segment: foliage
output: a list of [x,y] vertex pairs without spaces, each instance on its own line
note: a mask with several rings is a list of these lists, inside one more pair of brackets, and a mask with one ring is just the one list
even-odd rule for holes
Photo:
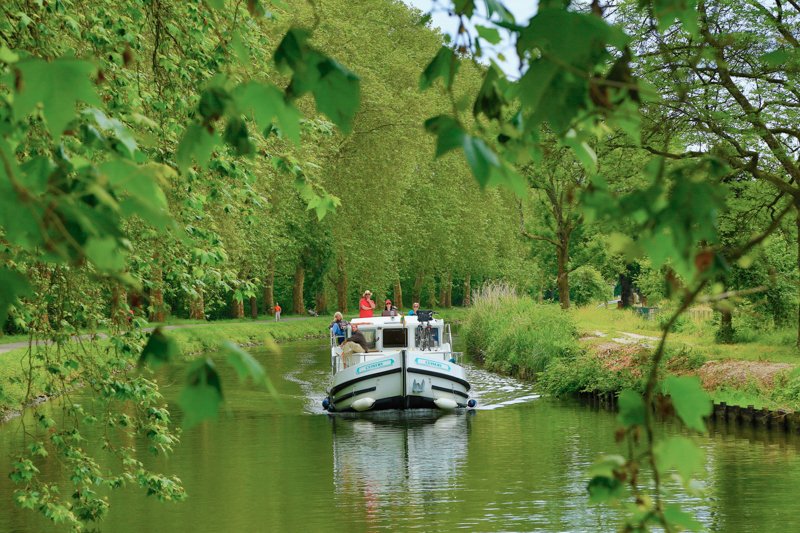
[[584,305],[599,301],[605,301],[609,299],[611,295],[611,289],[597,269],[591,266],[583,266],[578,268],[571,274],[570,287],[570,299],[577,305]]
[[578,352],[576,328],[569,317],[554,306],[538,304],[528,297],[493,294],[475,297],[470,311],[463,325],[463,333],[468,349],[479,356],[488,368],[523,377],[532,377],[543,370],[552,360],[572,356]]

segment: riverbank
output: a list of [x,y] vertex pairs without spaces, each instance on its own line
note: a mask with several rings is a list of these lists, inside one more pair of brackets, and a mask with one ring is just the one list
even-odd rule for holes
[[[54,394],[52,387],[52,376],[61,377],[66,387],[75,387],[76,373],[67,371],[78,359],[87,363],[103,357],[112,347],[112,340],[103,337],[90,341],[82,337],[59,346],[42,344],[27,348],[17,348],[0,354],[0,421],[5,421],[16,416],[25,408],[45,401]],[[170,338],[174,339],[182,357],[186,357],[218,350],[223,342],[229,341],[245,347],[270,346],[274,344],[310,338],[326,338],[331,317],[310,317],[296,320],[255,322],[223,321],[175,326],[168,333]],[[62,353],[58,354],[59,365],[54,364],[52,354],[58,350]],[[130,366],[135,364],[139,354],[131,353]],[[29,377],[31,384],[30,392],[28,388]],[[147,333],[142,331],[140,336],[144,337]],[[130,344],[135,347],[135,340]]]
[[[623,389],[642,390],[653,347],[659,342],[659,321],[642,319],[632,311],[591,307],[562,312],[557,306],[536,304],[531,299],[497,295],[476,301],[465,322],[464,333],[470,351],[490,369],[523,378],[537,380],[544,392],[557,396],[581,393],[615,394]],[[697,375],[715,403],[777,411],[800,411],[800,371],[797,364],[798,355],[790,332],[773,332],[751,335],[749,341],[731,345],[713,343],[714,325],[709,321],[694,322],[688,319],[682,322],[680,331],[670,334],[661,375]]]

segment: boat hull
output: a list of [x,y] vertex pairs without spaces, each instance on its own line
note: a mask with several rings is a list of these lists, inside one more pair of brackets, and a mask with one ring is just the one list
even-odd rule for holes
[[373,411],[392,409],[443,409],[467,407],[470,386],[466,379],[463,367],[445,359],[443,354],[433,354],[422,352],[402,352],[360,362],[335,374],[328,398],[328,410],[332,412],[361,412],[368,405],[366,410]]

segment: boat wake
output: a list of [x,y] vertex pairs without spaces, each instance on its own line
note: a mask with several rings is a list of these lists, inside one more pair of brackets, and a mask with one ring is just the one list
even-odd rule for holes
[[491,410],[518,404],[530,402],[538,399],[541,395],[535,392],[533,384],[510,377],[500,375],[478,367],[467,365],[466,370],[468,380],[472,385],[471,395],[478,400],[477,409],[486,410]]

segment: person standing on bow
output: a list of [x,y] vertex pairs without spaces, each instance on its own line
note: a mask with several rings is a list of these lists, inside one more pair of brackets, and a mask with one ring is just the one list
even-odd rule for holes
[[385,307],[383,311],[381,316],[391,316],[389,317],[397,316],[398,313],[396,307],[393,306],[391,300],[387,299],[386,301],[385,299]]
[[370,290],[366,290],[363,294],[362,298],[359,304],[359,318],[369,318],[373,317],[373,311],[376,306],[375,302],[371,298],[372,294]]

